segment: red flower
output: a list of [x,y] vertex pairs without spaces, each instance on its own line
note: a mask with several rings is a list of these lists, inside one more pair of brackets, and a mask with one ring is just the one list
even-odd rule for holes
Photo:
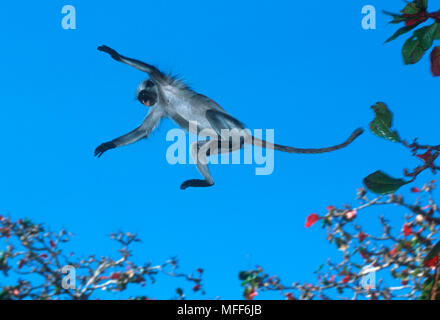
[[110,277],[110,279],[114,280],[118,280],[120,278],[121,274],[120,272],[115,272],[117,273],[112,273]]
[[193,286],[193,291],[196,292],[200,290],[201,288],[200,284],[197,284]]
[[40,254],[40,257],[44,259],[47,259],[48,257],[49,256],[45,253],[41,253],[43,254]]
[[432,155],[433,157],[431,150],[428,150],[426,153],[422,154],[416,155],[417,157],[425,162],[428,162],[428,160],[432,159]]
[[3,221],[4,218],[1,214],[0,217],[0,221]]
[[411,226],[408,224],[404,224],[402,230],[402,231],[407,238],[410,234],[411,236],[412,231]]
[[390,256],[394,256],[397,252],[397,247],[395,247],[389,252]]
[[55,248],[56,246],[56,244],[52,241],[54,240],[50,240],[49,243],[51,247],[51,248]]
[[329,278],[329,282],[333,282],[335,278],[335,275],[333,275]]
[[20,292],[19,291],[18,289],[14,289],[13,291],[13,295],[16,296],[18,296]]
[[285,296],[287,300],[295,300],[295,299],[292,293],[288,292],[290,293],[286,293]]
[[351,278],[350,279],[350,275],[346,275],[341,281],[341,283],[345,284],[349,282]]
[[18,267],[18,269],[21,269],[24,265],[26,262],[26,260],[25,259],[21,259],[19,262]]
[[424,264],[426,267],[430,267],[433,268],[437,266],[438,258],[438,256],[435,256],[435,257],[425,262]]
[[253,300],[258,294],[258,292],[256,291],[251,291],[253,292],[249,293],[248,298],[249,300]]
[[336,207],[332,205],[328,206],[327,209],[328,211],[332,211],[336,209]]
[[440,76],[440,47],[436,46],[432,51],[430,56],[431,64],[431,71],[434,77],[435,76]]
[[401,280],[401,284],[403,285],[407,285],[408,284],[408,280]]
[[371,257],[370,256],[366,251],[361,250],[360,252],[360,256],[361,255],[363,259],[367,260]]
[[366,239],[368,235],[362,232],[361,231],[358,235],[359,242],[361,242],[361,243]]
[[418,188],[416,187],[412,187],[414,188],[411,188],[411,192],[416,193],[418,193],[422,191]]
[[310,215],[309,215],[306,220],[305,227],[308,228],[314,225],[320,218],[318,214],[314,213]]
[[100,279],[98,280],[106,280],[110,278],[107,276],[102,276],[98,278]]
[[204,270],[202,268],[198,268],[196,271],[201,274],[202,274]]

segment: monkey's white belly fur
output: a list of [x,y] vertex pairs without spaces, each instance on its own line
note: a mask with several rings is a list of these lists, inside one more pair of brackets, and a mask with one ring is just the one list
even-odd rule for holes
[[[214,108],[219,111],[224,112],[215,102],[205,96],[202,104],[196,93],[189,95],[182,95],[181,92],[176,93],[174,88],[170,89],[164,89],[166,96],[166,105],[163,107],[166,114],[183,129],[192,133],[197,134],[197,129],[199,130],[214,129],[206,116],[206,111]],[[207,135],[202,133],[202,137]],[[192,125],[188,124],[192,123]]]

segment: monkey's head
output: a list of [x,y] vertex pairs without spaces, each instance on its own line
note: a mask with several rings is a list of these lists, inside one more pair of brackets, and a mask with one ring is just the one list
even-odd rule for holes
[[138,86],[136,96],[137,100],[147,107],[153,106],[157,103],[158,97],[158,93],[156,84],[153,81],[149,80],[145,80]]

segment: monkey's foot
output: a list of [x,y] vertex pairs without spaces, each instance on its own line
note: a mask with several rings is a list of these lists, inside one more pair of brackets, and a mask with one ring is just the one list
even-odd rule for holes
[[209,187],[214,185],[214,183],[210,183],[205,180],[195,179],[184,181],[180,187],[181,190],[184,190],[188,188],[189,187]]

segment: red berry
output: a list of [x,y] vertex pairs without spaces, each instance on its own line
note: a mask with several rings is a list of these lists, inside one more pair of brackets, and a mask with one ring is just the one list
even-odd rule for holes
[[426,267],[430,267],[433,268],[437,266],[438,258],[438,256],[435,257],[425,262],[424,264]]
[[258,294],[258,292],[256,291],[251,292],[248,296],[248,299],[251,300],[255,298]]
[[358,235],[359,242],[361,242],[361,243],[366,239],[368,235],[362,232],[361,231]]
[[26,260],[25,259],[21,259],[19,262],[18,269],[21,269],[24,265],[26,262]]
[[395,247],[389,252],[390,256],[394,256],[397,252],[397,247]]
[[404,227],[403,225],[402,231],[406,237],[407,237],[412,234],[412,229],[410,225],[408,224],[404,224]]
[[115,272],[117,273],[112,273],[110,277],[110,279],[114,280],[118,280],[120,277],[121,276],[120,272]]
[[287,300],[295,300],[295,299],[292,293],[288,292],[290,293],[286,293],[285,296]]
[[346,275],[341,281],[344,285],[345,284],[349,282],[350,280],[350,275]]
[[308,228],[314,225],[320,218],[318,214],[314,213],[310,215],[309,215],[306,220],[305,227]]

